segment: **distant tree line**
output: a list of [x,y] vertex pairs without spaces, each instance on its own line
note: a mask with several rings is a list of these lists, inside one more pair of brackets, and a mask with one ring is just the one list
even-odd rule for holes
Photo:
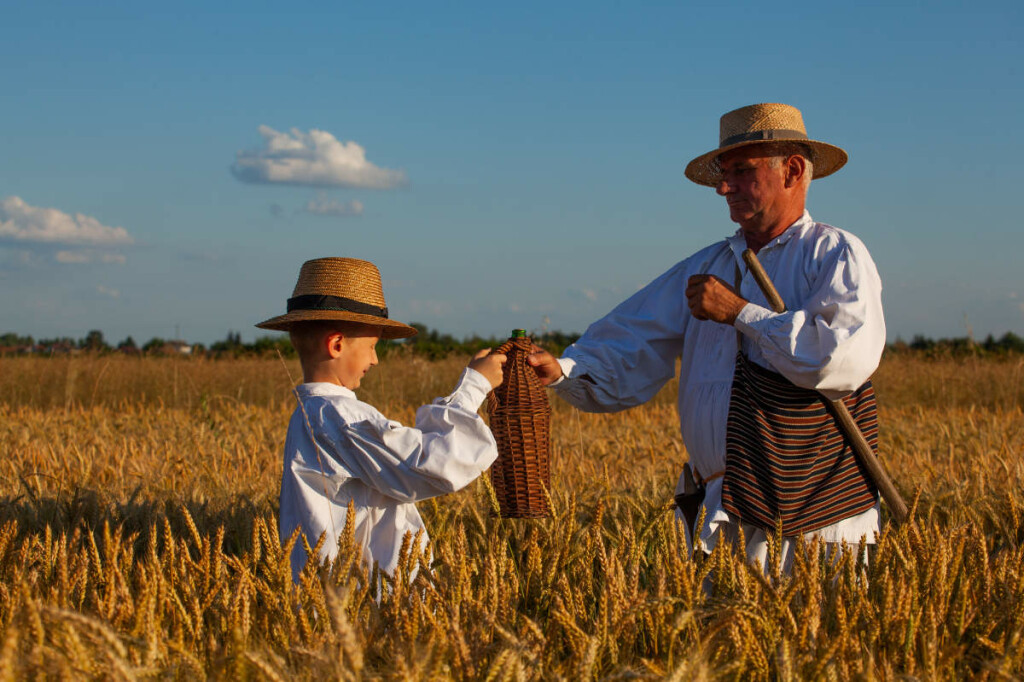
[[[155,337],[141,346],[130,336],[114,345],[107,342],[102,331],[93,329],[83,338],[60,337],[35,340],[30,336],[22,336],[12,333],[0,334],[0,355],[23,354],[60,355],[74,352],[119,353],[130,355],[165,356],[188,355],[198,357],[244,357],[274,355],[278,352],[287,359],[297,356],[286,334],[262,336],[251,343],[243,343],[240,332],[230,330],[224,339],[206,346]],[[421,323],[413,322],[412,326],[420,333],[409,339],[382,341],[377,346],[378,356],[384,357],[392,353],[411,353],[437,360],[452,354],[472,354],[484,348],[499,346],[506,338],[487,338],[476,335],[459,340],[452,335],[433,330]],[[580,334],[557,331],[543,331],[530,334],[533,341],[558,354],[578,338]]]
[[887,351],[895,353],[916,353],[928,356],[944,356],[993,355],[1024,354],[1024,338],[1011,332],[1007,332],[997,340],[991,333],[981,342],[969,337],[935,340],[916,334],[909,343],[899,339],[887,346]]
[[[414,322],[410,325],[418,330],[418,335],[407,339],[393,340],[382,340],[377,347],[378,357],[385,357],[393,353],[411,353],[433,359],[440,359],[454,354],[461,355],[473,354],[484,348],[495,348],[505,342],[506,338],[484,337],[474,335],[460,340],[449,334],[433,330],[421,323]],[[281,353],[285,357],[295,357],[295,352],[287,335],[263,336],[248,344],[242,342],[239,333],[229,332],[225,340],[211,344],[206,353],[218,356],[249,356]],[[567,333],[559,331],[543,331],[530,334],[534,342],[553,352],[560,353],[579,337],[579,333]]]
[[114,345],[107,342],[101,330],[90,330],[84,338],[60,337],[35,339],[31,336],[23,336],[13,333],[0,334],[0,354],[33,354],[52,355],[79,352],[109,353],[116,352],[133,355],[152,354],[203,354],[206,350],[204,345],[199,343],[192,344],[179,340],[166,340],[155,337],[140,347],[130,335]]
[[[11,333],[0,334],[0,355],[29,354],[56,355],[74,352],[112,353],[116,352],[129,355],[171,356],[184,355],[211,358],[275,355],[279,352],[288,359],[296,356],[287,335],[261,336],[251,343],[243,343],[240,332],[229,331],[224,339],[207,346],[154,337],[139,347],[130,335],[116,344],[108,344],[101,330],[91,330],[81,339],[66,337],[36,339]],[[935,340],[916,334],[909,343],[899,339],[886,347],[886,353],[903,354],[911,353],[932,357],[993,356],[1024,354],[1024,338],[1008,331],[998,339],[990,335],[980,342],[968,337]],[[382,358],[392,353],[412,353],[436,360],[453,354],[468,355],[488,347],[496,347],[505,342],[504,338],[472,336],[461,339],[428,327],[422,323],[412,322],[419,333],[410,339],[381,342],[376,350]],[[580,334],[557,331],[534,331],[530,334],[534,342],[558,355],[578,338]]]

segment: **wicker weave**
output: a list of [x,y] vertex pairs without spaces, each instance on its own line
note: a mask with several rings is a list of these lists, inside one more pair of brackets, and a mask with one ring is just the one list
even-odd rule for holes
[[545,490],[550,490],[550,408],[545,390],[532,367],[526,362],[533,343],[528,337],[510,339],[495,351],[507,355],[503,383],[488,395],[490,426],[498,445],[499,457],[490,470],[491,479],[499,504],[501,516],[507,518],[533,518],[547,516],[550,512]]

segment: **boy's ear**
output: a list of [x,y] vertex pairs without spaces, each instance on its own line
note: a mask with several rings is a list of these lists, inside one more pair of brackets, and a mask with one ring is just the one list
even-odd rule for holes
[[334,359],[340,356],[342,352],[344,343],[344,334],[339,331],[332,331],[325,335],[324,340],[324,345],[329,358]]

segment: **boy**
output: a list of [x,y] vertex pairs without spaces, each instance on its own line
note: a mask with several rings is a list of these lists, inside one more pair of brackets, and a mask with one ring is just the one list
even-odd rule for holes
[[[356,540],[363,548],[363,559],[369,567],[376,561],[381,569],[393,576],[404,535],[425,529],[414,501],[459,490],[488,469],[497,456],[496,441],[476,411],[490,390],[501,383],[505,355],[479,352],[464,370],[453,393],[417,410],[415,429],[390,420],[354,395],[364,374],[378,362],[374,347],[380,338],[404,338],[417,334],[414,328],[388,318],[378,269],[370,262],[348,258],[322,258],[304,262],[286,314],[257,324],[259,328],[288,331],[301,360],[304,383],[295,389],[301,404],[291,416],[286,440],[280,502],[280,536],[284,543],[298,526],[311,544],[326,532],[320,558],[335,556],[339,535],[345,527],[348,503],[354,503]],[[305,548],[297,542],[290,557],[295,582],[307,560]]]

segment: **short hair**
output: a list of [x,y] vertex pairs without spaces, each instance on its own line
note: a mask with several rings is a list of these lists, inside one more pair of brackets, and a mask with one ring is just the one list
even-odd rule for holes
[[301,359],[315,356],[320,342],[327,334],[336,332],[348,336],[367,335],[368,332],[379,331],[377,327],[359,322],[343,320],[310,320],[293,323],[289,329],[289,336],[292,344]]
[[778,168],[784,160],[794,155],[804,157],[806,169],[801,182],[803,189],[807,189],[813,176],[814,164],[813,152],[809,146],[798,141],[780,141],[768,143],[768,151],[771,155],[769,161],[770,168]]

